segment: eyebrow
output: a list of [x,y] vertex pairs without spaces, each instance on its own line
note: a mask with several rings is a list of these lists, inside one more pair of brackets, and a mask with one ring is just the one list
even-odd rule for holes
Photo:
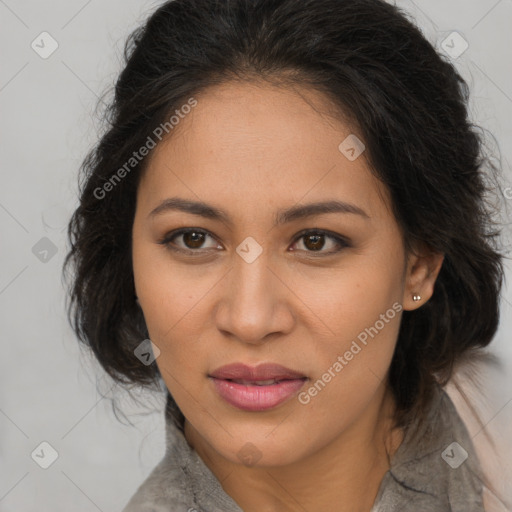
[[[353,204],[338,200],[328,200],[328,201],[312,203],[304,205],[297,205],[286,209],[278,210],[274,222],[274,226],[317,215],[332,213],[345,213],[358,215],[368,220],[370,217],[364,210]],[[172,197],[164,200],[155,208],[150,213],[147,217],[154,217],[170,211],[180,211],[210,219],[221,221],[232,226],[232,221],[226,211],[203,202],[184,199],[177,197]]]

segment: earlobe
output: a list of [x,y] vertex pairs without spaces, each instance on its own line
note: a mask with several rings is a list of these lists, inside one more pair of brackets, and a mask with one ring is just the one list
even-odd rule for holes
[[444,254],[431,251],[427,249],[420,254],[411,254],[409,258],[406,277],[406,283],[404,289],[403,306],[404,310],[414,310],[419,308],[430,299],[434,291],[434,286],[444,260]]

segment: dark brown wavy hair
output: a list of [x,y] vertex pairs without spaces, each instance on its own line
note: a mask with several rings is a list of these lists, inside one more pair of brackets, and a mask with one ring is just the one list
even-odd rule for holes
[[[397,402],[396,421],[399,426],[424,413],[437,383],[446,384],[458,359],[473,349],[490,344],[499,321],[499,298],[503,277],[502,257],[496,244],[499,233],[486,197],[493,189],[486,180],[498,171],[485,154],[483,132],[468,119],[469,87],[446,57],[440,56],[404,12],[382,0],[175,0],[164,3],[129,37],[125,49],[125,65],[116,82],[114,95],[104,115],[107,126],[97,145],[87,156],[81,168],[80,202],[68,226],[70,249],[63,266],[69,280],[68,317],[79,339],[90,348],[105,370],[117,383],[147,386],[162,385],[157,365],[144,366],[134,355],[134,350],[148,335],[141,308],[136,303],[131,255],[131,235],[138,183],[149,158],[142,159],[100,199],[97,193],[146,141],[148,136],[189,98],[211,86],[234,80],[263,80],[283,86],[305,85],[323,93],[362,134],[371,171],[387,186],[391,194],[394,214],[403,232],[406,250],[419,243],[446,255],[431,299],[418,310],[404,311],[397,344],[389,373],[389,384]],[[182,428],[183,416],[171,397],[174,419]]]

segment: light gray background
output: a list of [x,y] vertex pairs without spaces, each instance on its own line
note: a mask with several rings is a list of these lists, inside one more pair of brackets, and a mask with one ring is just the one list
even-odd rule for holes
[[[81,352],[65,318],[61,268],[66,249],[65,225],[76,204],[76,178],[79,164],[95,140],[99,123],[93,112],[99,96],[113,83],[121,67],[121,53],[125,37],[161,2],[138,0],[70,0],[64,1],[0,0],[0,42],[2,47],[0,73],[1,178],[0,199],[0,317],[2,352],[0,371],[0,512],[58,511],[76,512],[119,511],[164,454],[162,398],[141,393],[141,406],[126,400],[121,392],[116,392],[121,407],[136,426],[122,425],[112,413],[110,399],[102,397],[112,386],[86,354]],[[430,40],[438,47],[455,29],[470,44],[466,52],[454,61],[472,89],[471,111],[474,121],[493,132],[500,146],[506,178],[510,179],[512,144],[512,73],[510,50],[512,46],[512,0],[403,0],[396,3],[412,13]],[[507,363],[506,378],[499,383],[498,403],[493,417],[511,413],[512,401],[511,292],[505,287],[501,325],[492,350]],[[42,59],[30,46],[43,30],[49,32],[60,46],[48,59]],[[58,452],[58,459],[47,469],[39,468],[30,455],[44,440]],[[31,250],[45,236],[57,247],[57,253],[43,263]]]

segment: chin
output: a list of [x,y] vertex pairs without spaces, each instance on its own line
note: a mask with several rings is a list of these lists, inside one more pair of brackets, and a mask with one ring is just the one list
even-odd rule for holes
[[274,427],[266,429],[261,429],[257,433],[244,435],[238,429],[236,437],[224,436],[225,444],[219,445],[213,442],[212,446],[222,455],[231,462],[249,467],[279,467],[294,463],[301,458],[307,455],[304,442],[304,435],[298,432],[292,433],[283,426],[276,428]]

